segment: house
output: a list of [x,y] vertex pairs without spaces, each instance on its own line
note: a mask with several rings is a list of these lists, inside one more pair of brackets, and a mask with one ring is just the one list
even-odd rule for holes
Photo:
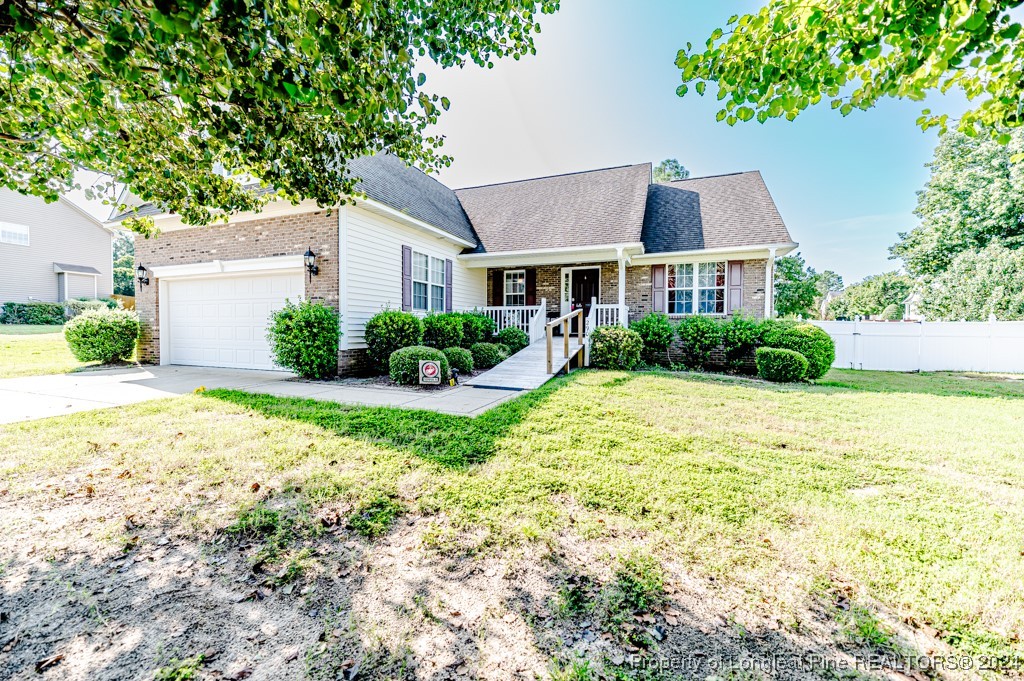
[[[273,202],[260,213],[234,215],[228,223],[195,228],[149,204],[139,207],[139,215],[152,215],[161,235],[136,243],[137,264],[144,267],[150,283],[136,287],[136,304],[143,326],[139,357],[148,362],[244,368],[274,368],[264,336],[268,314],[286,299],[304,297],[324,302],[340,311],[343,329],[338,365],[342,374],[355,374],[367,369],[363,331],[366,320],[387,307],[418,312],[481,309],[502,326],[517,325],[537,341],[545,335],[544,322],[581,307],[594,324],[626,324],[656,310],[675,316],[690,314],[772,316],[774,259],[796,248],[758,171],[653,184],[650,163],[454,190],[387,154],[352,161],[348,168],[360,181],[354,203],[326,210],[311,202]],[[304,269],[303,253],[315,253],[316,273]]]
[[112,255],[113,231],[64,197],[50,204],[38,197],[28,196],[6,189],[0,189],[0,303],[37,301],[58,302],[71,299],[109,297],[113,291]]
[[924,316],[920,311],[920,306],[922,299],[922,294],[918,291],[912,291],[902,302],[904,308],[903,321],[924,321]]

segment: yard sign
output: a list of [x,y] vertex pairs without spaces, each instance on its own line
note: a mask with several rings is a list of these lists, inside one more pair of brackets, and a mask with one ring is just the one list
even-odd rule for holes
[[420,360],[419,365],[419,383],[427,385],[440,385],[441,381],[441,377],[440,366],[438,362],[433,360]]

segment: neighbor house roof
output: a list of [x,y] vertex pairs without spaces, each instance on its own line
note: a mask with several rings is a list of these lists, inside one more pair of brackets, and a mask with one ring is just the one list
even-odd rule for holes
[[481,243],[477,250],[489,253],[640,242],[648,186],[651,180],[651,164],[646,163],[505,183],[460,189],[455,191]]
[[792,239],[759,171],[681,180],[663,184],[654,184],[649,187],[642,236],[646,253],[670,252],[792,243]]

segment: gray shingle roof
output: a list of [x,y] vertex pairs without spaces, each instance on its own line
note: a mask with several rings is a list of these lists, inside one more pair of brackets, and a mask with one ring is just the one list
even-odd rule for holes
[[97,269],[90,266],[86,266],[53,262],[54,266],[55,272],[96,275],[100,275],[102,273]]
[[573,247],[640,242],[647,191],[651,176],[651,165],[647,163],[521,181],[460,189],[456,193],[481,242],[481,250],[491,253],[496,252]]
[[396,156],[388,154],[377,154],[356,159],[348,162],[347,167],[350,175],[361,178],[356,188],[368,197],[466,241],[477,243],[476,234],[455,193],[441,182],[410,166]]
[[683,180],[649,186],[643,229],[643,240],[646,253],[651,253],[789,243],[792,239],[759,171]]

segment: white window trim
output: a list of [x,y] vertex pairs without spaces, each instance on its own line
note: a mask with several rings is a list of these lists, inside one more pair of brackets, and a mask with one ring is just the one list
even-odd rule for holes
[[[665,278],[666,276],[665,303],[666,311],[670,304],[670,291],[688,290],[692,292],[693,313],[677,313],[667,312],[668,316],[674,318],[679,318],[698,315],[712,317],[728,317],[729,266],[726,260],[702,260],[700,261],[675,261],[666,263]],[[725,264],[724,279],[724,286],[704,287],[699,286],[700,264],[717,264],[719,263]],[[699,311],[700,299],[699,293],[701,289],[712,290],[710,289],[722,290],[724,294],[723,313],[703,313]],[[687,288],[669,288],[667,284],[669,273],[668,268],[681,265],[693,265],[692,284]]]
[[31,230],[30,225],[17,223],[4,222],[0,222],[0,233],[5,229],[13,232],[20,233],[24,233],[26,239],[24,243],[17,241],[11,241],[0,238],[0,243],[16,246],[29,247],[31,244]]
[[[413,288],[411,304],[413,312],[418,314],[445,313],[445,293],[447,288],[445,258],[434,256],[425,252],[412,249],[412,265],[411,276]],[[416,308],[415,285],[418,283],[426,285],[426,308]],[[427,258],[427,266],[426,279],[416,279],[416,255]],[[435,260],[440,261],[441,284],[431,282],[432,265]],[[433,305],[432,287],[440,286],[442,290],[441,307],[436,309]]]
[[[527,299],[526,280],[526,269],[510,269],[504,270],[503,283],[503,303],[504,307],[525,307]],[[524,288],[522,294],[512,293],[508,293],[509,274],[514,275],[521,274],[523,278],[523,284]],[[523,295],[523,305],[513,305],[509,303],[509,296]]]

